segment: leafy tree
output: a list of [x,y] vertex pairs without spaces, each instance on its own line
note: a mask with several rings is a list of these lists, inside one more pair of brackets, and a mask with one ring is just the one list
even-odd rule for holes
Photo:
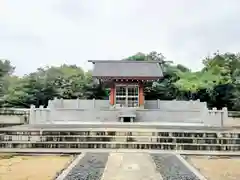
[[[210,57],[208,57],[203,60],[204,68],[197,72],[193,72],[188,68],[180,64],[173,65],[172,61],[167,61],[163,54],[153,51],[147,54],[139,52],[134,55],[127,58],[124,60],[149,61],[158,61],[164,71],[164,78],[154,83],[145,83],[145,99],[157,99],[168,100],[177,99],[181,100],[198,99],[202,101],[207,101],[209,107],[214,107],[221,108],[226,106],[230,110],[240,110],[240,55],[231,53],[222,53],[217,52]],[[68,99],[80,98],[87,99],[107,99],[109,95],[109,89],[93,79],[91,71],[84,72],[81,67],[74,65],[70,65],[64,64],[58,67],[53,66],[49,67],[39,68],[37,71],[23,77],[13,76],[14,68],[8,60],[0,60],[0,106],[11,107],[28,107],[32,104],[38,105],[47,105],[48,100],[57,97]]]
[[240,85],[237,85],[237,86],[234,91],[233,93],[232,104],[233,108],[232,106],[232,110],[240,111]]
[[233,77],[235,72],[236,71],[240,69],[240,54],[227,53],[221,54],[218,52],[213,54],[215,55],[212,57],[208,57],[203,60],[203,63],[205,66],[203,70],[210,69],[216,69],[216,71],[221,71],[219,72],[224,74],[222,75],[226,74],[225,75],[229,73],[230,76]]
[[10,61],[8,60],[1,60],[0,58],[0,77],[2,77],[6,75],[10,75],[14,72],[15,68],[15,67],[12,66]]
[[0,106],[2,106],[4,102],[4,93],[5,95],[9,85],[7,82],[11,81],[9,76],[14,72],[15,67],[12,66],[9,60],[0,60]]
[[4,96],[4,100],[5,102],[4,106],[25,107],[30,107],[31,103],[37,106],[42,105],[47,105],[48,100],[53,98],[53,97],[57,95],[56,90],[55,92],[53,85],[52,87],[51,81],[47,81],[47,79],[42,79],[38,77],[32,76],[34,75],[30,75],[26,77],[25,77],[20,80],[18,85],[11,89],[8,94]]
[[136,53],[136,54],[125,59],[123,60],[129,60],[132,61],[130,60],[137,61],[143,61],[147,60],[147,55],[143,53],[140,52]]

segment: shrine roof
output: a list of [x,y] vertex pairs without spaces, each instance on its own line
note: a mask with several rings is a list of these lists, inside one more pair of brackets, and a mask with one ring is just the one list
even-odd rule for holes
[[161,67],[159,61],[139,61],[119,60],[121,61],[113,60],[98,60],[94,61],[92,60],[88,62],[92,62],[94,64],[93,73],[93,77],[102,78],[110,77],[113,78],[115,77],[120,78],[132,78],[130,77],[142,79],[143,78],[147,78],[151,79],[152,78],[159,79],[163,77],[163,72]]

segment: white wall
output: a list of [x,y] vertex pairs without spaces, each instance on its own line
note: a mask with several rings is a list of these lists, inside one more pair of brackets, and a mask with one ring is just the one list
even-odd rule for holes
[[103,108],[109,108],[110,106],[109,100],[98,100],[92,99],[94,100],[78,99],[67,100],[59,99],[55,98],[54,100],[50,100],[48,104],[49,104],[49,107],[58,108],[62,108],[71,109],[75,108],[84,109]]
[[[108,101],[104,100],[60,100],[55,100],[50,102],[48,108],[36,108],[32,105],[30,112],[30,124],[62,122],[64,123],[71,122],[117,122],[120,111],[116,109],[112,109],[108,107]],[[161,107],[158,109],[138,109],[136,112],[136,122],[160,122],[193,123],[198,123],[203,124],[209,126],[222,126],[224,122],[228,117],[228,113],[226,108],[219,110],[214,109],[212,110],[208,110],[206,104],[198,101],[161,101],[156,101],[149,101],[149,104],[156,105],[157,102],[157,107]]]
[[0,124],[24,124],[25,122],[24,116],[10,115],[0,115]]

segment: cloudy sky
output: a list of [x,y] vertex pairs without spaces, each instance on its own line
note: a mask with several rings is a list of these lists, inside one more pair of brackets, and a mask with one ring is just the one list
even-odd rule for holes
[[20,0],[0,0],[0,58],[9,59],[16,68],[16,74],[22,75],[30,72],[41,66],[52,65],[59,65],[64,63],[75,64],[82,67],[87,70],[92,66],[86,61],[90,59],[94,60],[121,59],[137,52],[149,52],[154,50],[163,53],[168,60],[172,60],[176,63],[180,63],[190,67],[194,70],[201,68],[201,59],[219,50],[223,52],[227,51],[236,52],[240,50],[240,1],[236,0]]

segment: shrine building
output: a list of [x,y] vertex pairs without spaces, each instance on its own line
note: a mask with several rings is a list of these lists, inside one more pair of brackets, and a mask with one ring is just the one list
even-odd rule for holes
[[93,77],[97,79],[102,83],[106,84],[110,89],[110,95],[109,99],[110,101],[110,105],[114,106],[127,107],[144,107],[144,83],[151,81],[156,81],[163,78],[163,73],[161,65],[159,61],[130,61],[126,60],[118,61],[112,61],[96,60],[94,61],[88,61],[94,63],[93,73]]

